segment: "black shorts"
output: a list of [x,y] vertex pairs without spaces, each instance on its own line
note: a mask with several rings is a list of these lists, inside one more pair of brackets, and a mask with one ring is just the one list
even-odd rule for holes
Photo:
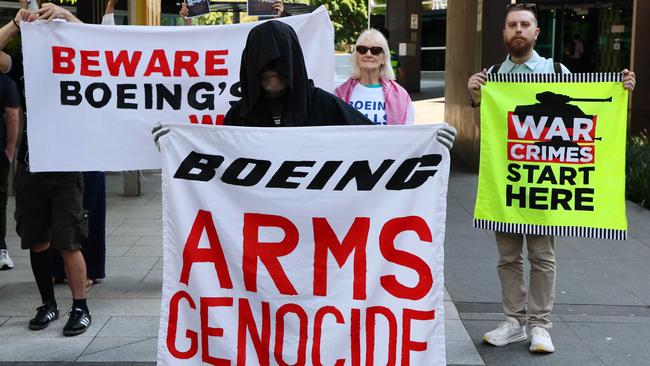
[[17,164],[15,180],[15,196],[16,204],[15,217],[17,226],[16,230],[21,239],[21,248],[26,249],[45,242],[50,242],[52,246],[60,250],[81,250],[81,243],[88,237],[88,222],[87,213],[83,208],[83,181],[82,174],[78,172],[53,172],[31,173],[21,164]]

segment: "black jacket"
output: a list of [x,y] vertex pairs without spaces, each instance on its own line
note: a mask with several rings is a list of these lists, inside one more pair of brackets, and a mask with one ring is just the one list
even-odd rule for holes
[[366,117],[333,95],[313,85],[312,81],[308,79],[301,48],[295,31],[288,25],[279,21],[268,21],[250,30],[242,57],[240,72],[242,99],[232,106],[226,115],[224,123],[228,125],[267,127],[275,127],[268,104],[275,102],[265,97],[260,78],[262,68],[268,65],[281,75],[287,81],[287,94],[278,101],[284,104],[282,110],[282,125],[287,127],[298,126],[347,125],[372,124]]

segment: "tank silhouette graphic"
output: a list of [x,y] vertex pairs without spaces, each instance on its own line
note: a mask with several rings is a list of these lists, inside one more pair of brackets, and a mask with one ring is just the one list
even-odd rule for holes
[[[594,115],[587,115],[577,106],[568,103],[573,102],[598,102],[603,103],[612,101],[612,97],[606,98],[575,98],[565,95],[546,91],[536,94],[536,98],[539,103],[528,105],[517,106],[513,113],[518,116],[520,120],[524,120],[526,116],[533,116],[536,122],[542,117],[548,117],[548,122],[552,121],[557,117],[561,118],[564,124],[567,129],[573,128],[573,123],[575,118],[582,118],[593,119]],[[556,148],[565,147],[579,147],[578,142],[565,140],[558,136],[554,136],[549,141],[544,141],[536,142],[535,145],[540,146],[552,146]],[[600,141],[600,138],[595,139]]]

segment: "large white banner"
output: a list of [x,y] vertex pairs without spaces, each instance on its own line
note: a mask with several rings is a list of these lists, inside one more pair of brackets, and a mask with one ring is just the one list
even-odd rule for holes
[[157,364],[174,366],[193,365],[445,365],[443,248],[449,163],[449,152],[434,138],[440,125],[412,126],[361,126],[264,129],[226,126],[212,127],[172,124],[171,131],[160,139],[163,159],[163,201],[164,265],[162,306]]
[[[61,22],[41,23],[21,23],[24,59],[30,163],[30,171],[110,171],[160,168],[160,158],[150,138],[150,130],[157,122],[173,120],[199,124],[219,124],[230,107],[230,103],[240,98],[239,73],[241,56],[248,32],[260,22],[222,26],[168,27],[86,25]],[[311,14],[280,18],[295,29],[303,50],[308,73],[317,86],[329,91],[334,87],[334,32],[326,9],[322,7]]]

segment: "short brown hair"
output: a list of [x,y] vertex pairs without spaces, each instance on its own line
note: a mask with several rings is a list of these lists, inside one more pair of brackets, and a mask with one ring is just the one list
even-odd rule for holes
[[506,5],[505,16],[506,18],[510,12],[517,11],[528,11],[532,13],[535,19],[535,22],[538,23],[537,15],[537,11],[536,4],[532,3],[514,3]]

